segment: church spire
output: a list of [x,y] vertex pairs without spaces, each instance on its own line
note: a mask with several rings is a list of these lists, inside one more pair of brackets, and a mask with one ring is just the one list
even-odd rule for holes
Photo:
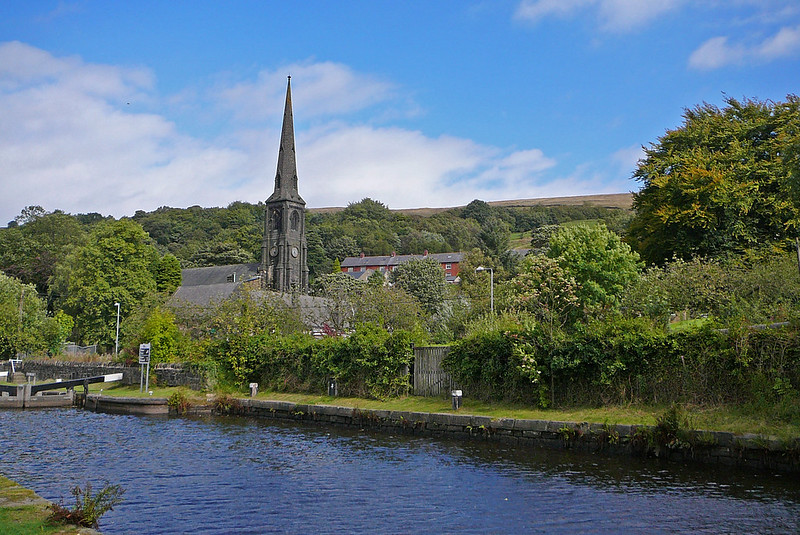
[[274,191],[267,201],[290,200],[305,204],[298,192],[298,183],[296,163],[291,92],[291,75],[288,78],[284,113]]
[[286,98],[274,191],[265,203],[264,232],[262,243],[262,260],[260,269],[263,288],[285,293],[298,291],[302,293],[307,292],[309,271],[307,260],[307,243],[305,235],[305,202],[299,195],[295,151],[291,93],[291,77],[288,78]]

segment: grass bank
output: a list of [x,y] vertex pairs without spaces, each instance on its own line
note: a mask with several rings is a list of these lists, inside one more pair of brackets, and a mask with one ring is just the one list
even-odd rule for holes
[[[526,419],[635,425],[655,425],[657,418],[666,412],[668,406],[618,405],[614,406],[549,409],[539,409],[504,403],[491,403],[465,398],[459,413],[502,418]],[[722,431],[737,434],[754,434],[789,439],[800,437],[800,423],[797,419],[787,422],[771,416],[767,410],[727,405],[710,407],[684,406],[689,426],[695,430]],[[272,392],[259,392],[257,399],[284,401],[304,404],[341,406],[365,409],[441,413],[454,413],[449,399],[412,396],[389,399],[384,401],[319,395]],[[180,388],[156,388],[151,389],[153,397],[169,398],[175,391],[181,390],[192,403],[203,403],[213,399],[214,394],[202,393]],[[148,397],[149,393],[140,393],[138,386],[106,386],[102,393],[115,396]],[[246,397],[244,392],[232,392],[233,396]],[[100,386],[94,384],[90,391],[100,391]]]
[[99,534],[94,530],[73,526],[55,525],[48,523],[47,519],[50,513],[47,507],[50,503],[33,492],[0,475],[0,531],[5,535],[54,535]]

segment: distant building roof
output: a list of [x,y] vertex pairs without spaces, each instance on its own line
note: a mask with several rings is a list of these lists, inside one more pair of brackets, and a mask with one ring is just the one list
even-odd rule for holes
[[[258,280],[258,263],[252,263],[196,268],[190,268],[182,270],[182,284],[171,297],[170,304],[177,306],[186,304],[204,307],[232,298],[246,282]],[[288,305],[298,308],[305,323],[310,326],[312,330],[319,330],[325,321],[327,309],[329,305],[325,299],[301,294],[295,295],[266,291],[257,289],[254,291],[263,298],[273,296],[282,300]],[[246,285],[251,288],[255,286]]]
[[440,263],[458,263],[463,261],[465,253],[459,252],[453,252],[451,253],[431,253],[427,255],[401,255],[350,257],[345,258],[340,264],[342,268],[354,267],[381,266],[396,266],[414,259],[418,259],[431,258]]
[[205,286],[214,284],[237,283],[258,277],[259,263],[250,263],[246,264],[240,264],[194,268],[182,269],[182,287],[193,286]]

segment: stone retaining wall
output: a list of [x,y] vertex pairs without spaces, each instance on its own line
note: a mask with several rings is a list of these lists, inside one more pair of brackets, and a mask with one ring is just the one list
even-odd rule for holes
[[[47,360],[26,360],[16,365],[16,371],[26,373],[35,373],[37,383],[47,379],[60,379],[67,380],[84,378],[115,373],[123,373],[122,385],[136,385],[140,383],[141,371],[139,366],[131,367],[107,363],[90,363]],[[206,390],[208,381],[207,375],[201,367],[188,364],[171,364],[161,363],[151,367],[151,383],[167,386],[183,386],[196,390]],[[7,361],[0,364],[0,372],[10,368]]]
[[660,445],[653,437],[652,428],[647,426],[614,425],[515,419],[494,419],[490,417],[455,414],[356,409],[345,407],[296,404],[290,402],[237,399],[230,402],[225,413],[261,418],[315,422],[428,436],[496,442],[523,447],[565,449],[586,452],[601,452],[612,455],[649,456],[679,461],[686,461],[798,473],[800,469],[800,440],[796,439],[788,443],[756,435],[735,435],[731,433],[694,431],[687,434],[686,440]]

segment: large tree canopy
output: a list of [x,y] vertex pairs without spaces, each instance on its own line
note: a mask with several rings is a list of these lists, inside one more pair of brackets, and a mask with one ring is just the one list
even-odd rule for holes
[[790,95],[785,103],[727,98],[725,108],[704,104],[685,111],[683,125],[668,132],[648,148],[633,177],[644,185],[634,197],[635,216],[629,228],[628,240],[646,261],[659,263],[674,257],[713,256],[744,251],[764,245],[782,246],[795,235],[798,225],[798,206],[797,193],[792,194],[792,184],[800,179],[798,168],[800,133],[800,98]]
[[581,303],[587,310],[613,308],[619,304],[620,298],[628,285],[637,279],[642,266],[639,255],[635,252],[614,233],[608,230],[603,223],[595,225],[579,225],[564,227],[551,238],[547,256],[554,259],[567,275],[573,277],[578,286],[575,291]]
[[416,298],[422,308],[432,315],[440,311],[445,299],[446,285],[445,273],[440,264],[434,259],[428,257],[423,259],[413,259],[397,266],[391,273],[390,280],[394,284]]
[[75,250],[57,269],[51,289],[55,302],[75,318],[77,333],[82,341],[102,344],[108,347],[113,346],[115,337],[116,309],[114,303],[119,301],[123,317],[137,307],[145,297],[156,292],[156,279],[154,273],[158,264],[158,255],[148,235],[138,223],[130,220],[99,223],[93,230],[86,245]]

